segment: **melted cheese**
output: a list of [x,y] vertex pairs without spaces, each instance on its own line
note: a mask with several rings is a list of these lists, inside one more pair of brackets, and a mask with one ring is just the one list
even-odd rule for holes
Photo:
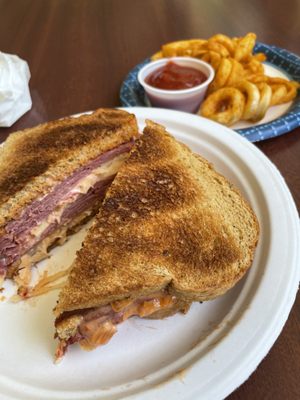
[[93,170],[92,173],[87,176],[78,182],[77,185],[69,192],[71,193],[80,194],[78,193],[84,194],[88,191],[90,187],[94,186],[97,181],[103,180],[117,173],[123,163],[128,155],[126,152],[109,161],[103,164],[99,167]]
[[87,322],[81,330],[81,333],[86,337],[80,341],[80,347],[85,350],[92,350],[97,347],[101,345],[106,344],[116,332],[116,327],[111,321],[107,321],[103,323],[99,324],[97,320],[94,320]]
[[146,300],[140,303],[138,302],[133,302],[125,308],[124,312],[123,321],[129,318],[134,315],[138,315],[140,317],[145,317],[150,315],[162,309],[169,307],[174,304],[176,298],[166,294],[163,294],[158,297],[152,299]]
[[[159,310],[172,307],[176,301],[176,297],[163,293],[156,293],[156,297],[150,299],[140,300],[139,299],[134,301],[128,299],[114,302],[111,305],[114,312],[119,312],[123,310],[122,321],[124,321],[132,316],[137,315],[140,317],[145,317],[150,315]],[[80,333],[85,337],[78,342],[83,350],[91,350],[101,345],[106,344],[117,331],[115,322],[113,324],[113,315],[107,317],[103,316],[97,319],[81,322],[80,327]]]

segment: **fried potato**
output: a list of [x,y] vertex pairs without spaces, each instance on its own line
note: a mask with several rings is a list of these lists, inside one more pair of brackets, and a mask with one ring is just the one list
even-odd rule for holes
[[200,58],[204,61],[208,62],[214,69],[215,70],[217,70],[219,66],[222,59],[221,55],[218,53],[214,51],[205,51],[204,55],[201,57]]
[[244,68],[246,72],[246,73],[253,74],[264,74],[264,67],[262,63],[257,60],[253,57],[250,60],[250,61],[245,64],[244,63]]
[[244,79],[244,69],[241,63],[234,59],[231,59],[232,67],[230,75],[226,83],[226,86],[233,86],[239,82]]
[[269,85],[265,83],[259,83],[258,86],[260,90],[260,99],[256,112],[256,114],[252,120],[254,121],[258,121],[264,118],[265,114],[271,103],[272,91]]
[[238,89],[234,88],[221,88],[216,91],[208,96],[201,105],[200,110],[201,115],[205,117],[213,120],[225,125],[229,126],[240,120],[242,116],[244,108],[245,103],[245,99],[242,93]]
[[247,80],[253,83],[256,83],[267,82],[268,77],[266,75],[260,74],[249,74],[251,75],[246,75]]
[[223,34],[217,34],[213,36],[209,39],[211,40],[221,44],[228,50],[230,56],[233,56],[236,48],[236,45],[232,39],[231,39],[227,36]]
[[255,46],[256,36],[254,33],[249,33],[244,37],[242,38],[238,41],[237,46],[234,53],[234,57],[237,61],[241,61],[251,55],[254,47]]
[[195,56],[199,51],[207,42],[206,40],[198,39],[194,39],[190,40],[187,40],[172,42],[162,46],[162,56],[164,57],[183,56]]
[[208,40],[207,45],[208,50],[214,51],[215,52],[221,55],[221,57],[226,57],[230,56],[230,54],[226,47],[222,44],[216,41],[211,38],[211,39]]
[[163,58],[163,54],[162,51],[160,51],[158,52],[153,55],[152,54],[151,60],[153,61]]
[[216,73],[215,77],[209,88],[209,93],[210,93],[224,86],[229,78],[232,68],[232,63],[230,59],[224,58],[221,61]]
[[255,54],[251,57],[254,57],[252,58],[260,62],[262,62],[266,61],[267,58],[265,54],[263,53],[257,53]]
[[255,120],[257,115],[257,110],[259,106],[260,102],[260,92],[256,85],[250,82],[246,81],[241,81],[237,86],[238,89],[244,94],[245,98],[245,106],[243,111],[242,118],[244,120]]
[[285,103],[290,101],[296,96],[299,85],[297,82],[289,81],[282,78],[278,78],[268,77],[267,82],[270,86],[272,90],[272,94],[271,105],[273,105]]
[[283,103],[282,99],[287,95],[287,89],[285,85],[277,84],[272,84],[271,86],[272,94],[271,99],[271,103],[270,101],[271,106],[276,105]]

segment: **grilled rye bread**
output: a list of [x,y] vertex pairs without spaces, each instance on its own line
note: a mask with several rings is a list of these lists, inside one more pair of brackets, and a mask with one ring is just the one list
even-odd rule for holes
[[[62,356],[68,344],[76,341],[85,340],[81,324],[87,311],[98,309],[98,318],[110,304],[114,311],[121,309],[118,304],[127,301],[136,308],[142,301],[143,305],[163,294],[172,298],[166,307],[158,307],[147,314],[143,308],[142,316],[153,317],[162,317],[187,308],[192,301],[202,301],[212,299],[226,292],[243,276],[252,263],[259,232],[259,225],[254,212],[238,190],[224,177],[215,171],[208,161],[192,152],[188,147],[177,141],[159,125],[147,120],[147,125],[141,138],[137,140],[129,158],[122,166],[107,193],[101,208],[79,251],[66,284],[62,290],[55,310],[57,336],[64,342],[57,357]],[[130,311],[131,315],[140,315],[142,313]],[[97,317],[89,316],[88,321]]]
[[[115,155],[120,158],[119,162],[121,166],[121,158],[128,153],[133,144],[132,140],[138,136],[138,129],[135,116],[124,111],[111,109],[99,109],[89,115],[83,115],[77,118],[71,117],[43,124],[11,134],[0,151],[0,163],[5,166],[0,172],[0,272],[2,277],[9,276],[20,267],[20,257],[10,255],[11,248],[16,245],[19,253],[23,256],[27,246],[23,245],[33,233],[29,232],[20,239],[15,236],[15,232],[20,233],[33,216],[38,217],[43,201],[47,201],[48,210],[61,204],[66,195],[64,191],[64,181],[69,190],[74,189],[78,174],[82,179],[95,169],[104,164],[111,163]],[[82,220],[86,219],[86,211],[91,214],[95,209],[93,201],[97,199],[94,194],[89,193],[89,210],[85,210],[81,202],[77,215],[82,211]],[[104,194],[104,190],[111,182],[112,178],[103,181],[103,187],[97,186],[98,194]],[[64,222],[72,226],[71,208],[68,212],[69,220]],[[46,197],[56,191],[58,195]],[[107,166],[105,178],[109,175]],[[57,223],[57,218],[50,221]],[[97,170],[98,175],[103,172]],[[71,203],[68,197],[67,204]],[[38,226],[43,221],[38,221]]]
[[137,127],[134,115],[121,110],[99,109],[90,115],[83,115],[78,118],[70,117],[42,124],[35,127],[16,132],[10,135],[0,150],[0,164],[6,167],[0,170],[0,235],[6,222],[18,216],[25,206],[32,202],[36,197],[46,195],[57,182],[63,180],[78,168],[101,153],[105,152],[131,139],[137,132]]

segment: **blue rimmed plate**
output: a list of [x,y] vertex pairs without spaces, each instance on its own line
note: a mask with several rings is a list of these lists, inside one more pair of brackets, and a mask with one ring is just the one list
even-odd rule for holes
[[[266,114],[263,120],[256,123],[250,123],[242,121],[230,127],[235,130],[250,141],[255,142],[282,135],[300,126],[300,93],[293,102],[271,107]],[[254,50],[255,53],[262,52],[267,55],[267,63],[265,63],[265,71],[267,75],[282,77],[295,80],[300,82],[300,57],[284,49],[274,46],[267,45],[262,43],[257,43]],[[137,75],[141,68],[151,60],[148,58],[136,66],[131,70],[122,84],[120,92],[120,99],[123,106],[132,106],[151,107],[151,106],[145,94],[144,90],[138,82]]]

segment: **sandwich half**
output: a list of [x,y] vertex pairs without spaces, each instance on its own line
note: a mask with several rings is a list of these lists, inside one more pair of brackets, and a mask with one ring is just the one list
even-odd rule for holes
[[139,132],[135,116],[124,111],[109,109],[100,109],[89,115],[84,115],[77,118],[67,118],[47,123],[11,134],[0,151],[0,163],[2,167],[0,173],[0,280],[14,277],[18,284],[23,287],[29,284],[31,276],[31,266],[47,256],[50,247],[64,242],[67,236],[97,212],[107,189],[128,155]]
[[116,332],[118,324],[132,316],[151,318],[163,318],[178,312],[186,312],[193,301],[205,301],[223,294],[240,280],[252,263],[259,233],[259,225],[254,212],[238,190],[220,174],[216,172],[211,164],[169,135],[162,126],[148,121],[144,133],[136,142],[129,157],[118,172],[72,266],[68,279],[60,294],[56,308],[55,335],[59,340],[56,356],[57,361],[64,355],[69,345],[77,343],[86,351],[108,342]]

